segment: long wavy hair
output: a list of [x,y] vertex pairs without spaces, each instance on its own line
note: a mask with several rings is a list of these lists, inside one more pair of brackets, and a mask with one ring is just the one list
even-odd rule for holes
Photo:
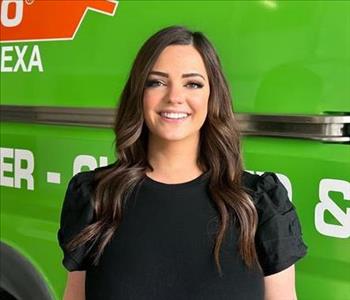
[[192,45],[200,54],[204,62],[209,79],[210,89],[207,117],[200,131],[199,152],[197,163],[200,169],[210,171],[209,188],[210,196],[220,216],[219,221],[219,228],[216,233],[213,253],[218,271],[222,274],[219,256],[222,245],[231,220],[238,229],[239,236],[238,243],[239,252],[245,264],[249,267],[259,266],[254,240],[257,224],[257,213],[252,200],[241,184],[243,169],[241,154],[240,133],[237,122],[234,117],[230,92],[228,85],[223,73],[220,60],[214,48],[207,38],[200,32],[193,32],[182,26],[171,26],[158,31],[145,42],[139,51],[134,61],[128,78],[120,97],[119,105],[116,110],[116,115],[114,127],[115,139],[116,162],[110,168],[102,168],[95,174],[94,205],[94,222],[86,227],[68,243],[68,248],[73,249],[89,241],[94,241],[97,246],[92,254],[93,264],[97,265],[104,249],[121,223],[126,202],[132,192],[145,177],[147,168],[154,171],[147,158],[148,129],[144,122],[143,109],[143,95],[147,78],[161,52],[169,45]]

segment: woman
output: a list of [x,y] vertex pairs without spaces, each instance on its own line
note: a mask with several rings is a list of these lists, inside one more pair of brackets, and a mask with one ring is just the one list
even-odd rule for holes
[[120,99],[115,125],[117,161],[113,164],[87,172],[78,173],[70,181],[64,201],[58,238],[64,253],[63,263],[69,272],[64,299],[279,299],[296,299],[294,279],[294,263],[306,254],[306,247],[301,237],[301,229],[294,207],[288,199],[287,191],[274,173],[267,172],[260,176],[243,171],[238,125],[232,112],[230,92],[214,48],[201,32],[192,32],[180,25],[162,29],[147,40],[138,53]]

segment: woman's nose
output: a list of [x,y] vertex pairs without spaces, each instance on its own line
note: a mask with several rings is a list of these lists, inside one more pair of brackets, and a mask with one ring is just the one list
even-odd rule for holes
[[179,84],[171,84],[168,89],[167,100],[169,102],[182,102],[184,99],[183,87]]

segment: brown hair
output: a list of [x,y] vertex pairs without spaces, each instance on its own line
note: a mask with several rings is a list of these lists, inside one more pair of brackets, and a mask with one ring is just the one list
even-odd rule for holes
[[125,204],[131,193],[144,178],[147,168],[153,170],[147,159],[147,150],[148,130],[144,121],[142,101],[147,77],[160,54],[169,45],[192,45],[201,55],[207,71],[210,87],[210,92],[207,117],[200,131],[200,146],[197,162],[200,170],[210,170],[209,189],[210,195],[220,215],[220,226],[216,236],[213,252],[218,270],[221,275],[221,267],[219,259],[220,249],[229,225],[232,220],[239,229],[239,252],[243,260],[248,267],[259,266],[254,240],[257,223],[257,213],[252,200],[241,185],[241,179],[243,172],[240,143],[240,133],[233,113],[231,97],[228,85],[223,73],[220,61],[213,46],[201,32],[193,32],[182,26],[171,26],[158,31],[145,42],[137,54],[127,81],[122,92],[119,105],[117,109],[114,127],[117,160],[113,167],[100,170],[95,176],[96,186],[94,197],[94,211],[96,220],[79,233],[68,245],[71,250],[88,241],[98,241],[94,257],[93,265],[97,264],[104,248],[111,239],[122,220]]

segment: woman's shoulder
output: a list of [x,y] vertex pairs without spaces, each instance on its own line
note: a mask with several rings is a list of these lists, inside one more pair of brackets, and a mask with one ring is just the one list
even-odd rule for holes
[[265,172],[260,175],[256,174],[252,174],[244,170],[242,178],[242,182],[243,186],[248,193],[251,197],[256,208],[259,216],[259,224],[265,221],[269,218],[277,214],[282,214],[289,210],[294,209],[294,207],[288,195],[288,192],[286,188],[274,172]]
[[253,174],[247,171],[243,171],[242,179],[242,183],[245,188],[249,190],[247,191],[254,194],[258,192],[265,191],[270,191],[276,188],[279,188],[284,187],[282,183],[275,172],[264,172],[260,175],[256,174]]
[[110,164],[105,166],[97,167],[95,169],[83,171],[78,172],[71,177],[68,182],[67,187],[67,192],[71,192],[73,191],[76,193],[80,192],[87,193],[91,193],[93,188],[96,183],[96,175],[99,173],[112,168],[115,166],[115,163]]
[[59,228],[57,234],[58,242],[64,253],[64,257],[62,262],[68,271],[86,270],[87,266],[87,263],[85,259],[87,252],[87,245],[83,245],[72,251],[67,248],[67,243],[77,234],[94,221],[94,210],[93,195],[95,188],[95,176],[99,171],[104,170],[114,165],[114,164],[88,171],[82,171],[77,173],[71,177],[67,185],[61,209]]
[[112,168],[114,165],[114,163],[109,165],[95,168],[96,169],[85,171],[81,171],[77,173],[70,178],[66,187],[62,209],[63,216],[65,217],[67,211],[73,210],[77,212],[79,211],[83,211],[88,214],[90,219],[92,217],[91,212],[93,193],[94,193],[97,181],[96,180],[96,175],[100,172]]
[[301,258],[305,256],[307,252],[307,247],[304,242],[302,236],[302,230],[296,208],[289,198],[287,190],[275,173],[271,172],[266,172],[261,175],[251,174],[244,171],[242,182],[245,189],[250,195],[257,210],[258,216],[258,223],[255,238],[257,254],[265,276],[279,272],[293,264]]

